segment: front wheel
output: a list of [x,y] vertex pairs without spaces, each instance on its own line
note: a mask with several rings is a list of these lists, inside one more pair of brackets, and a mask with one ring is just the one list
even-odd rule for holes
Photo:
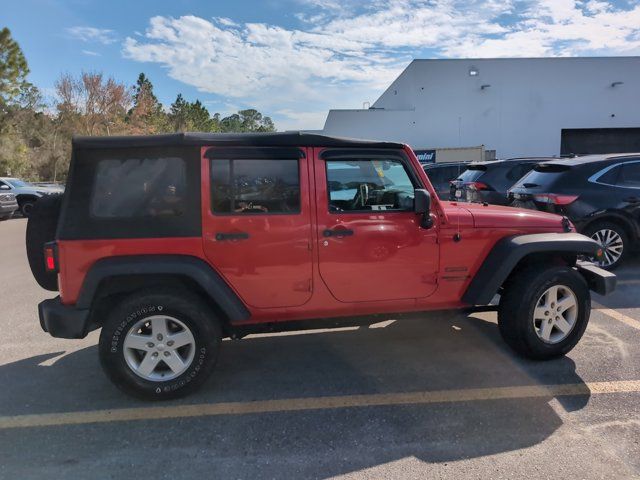
[[501,298],[498,314],[499,329],[503,338],[511,348],[524,357],[541,360],[552,359],[566,354],[576,345],[584,333],[590,317],[590,293],[584,278],[576,271],[569,267],[531,267],[517,274],[506,286]]
[[178,293],[169,290],[155,289],[134,294],[115,306],[103,325],[99,343],[100,360],[105,373],[116,386],[128,394],[146,399],[167,399],[181,397],[193,391],[205,381],[215,366],[222,336],[219,322],[207,306],[197,297],[186,292]]
[[23,202],[22,202],[19,207],[20,211],[23,216],[23,217],[28,218],[30,215],[34,207],[35,202],[31,200],[27,200]]

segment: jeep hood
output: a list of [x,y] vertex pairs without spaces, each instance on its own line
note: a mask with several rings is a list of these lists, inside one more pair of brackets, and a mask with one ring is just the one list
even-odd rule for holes
[[563,232],[562,216],[554,214],[532,210],[517,208],[492,205],[486,206],[482,204],[470,203],[460,205],[472,214],[475,228],[533,228],[556,229]]

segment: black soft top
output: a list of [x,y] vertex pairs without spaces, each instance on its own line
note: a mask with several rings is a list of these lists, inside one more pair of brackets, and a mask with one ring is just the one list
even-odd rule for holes
[[147,147],[194,146],[228,146],[232,147],[245,146],[265,147],[269,146],[278,147],[354,147],[377,148],[403,148],[403,145],[399,143],[336,137],[313,133],[307,133],[299,131],[292,132],[231,134],[227,133],[182,133],[159,135],[135,136],[111,136],[107,137],[87,136],[77,136],[72,139],[73,149],[97,149]]

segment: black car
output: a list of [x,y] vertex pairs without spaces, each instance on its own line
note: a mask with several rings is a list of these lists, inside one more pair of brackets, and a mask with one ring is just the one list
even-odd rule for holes
[[629,251],[637,247],[640,236],[640,154],[631,154],[593,155],[543,163],[538,165],[528,174],[521,179],[510,189],[509,198],[513,206],[542,210],[567,216],[574,224],[578,231],[595,239],[602,246],[603,254],[598,262],[604,267],[611,269],[617,267]]
[[450,200],[450,182],[461,175],[466,169],[471,162],[466,161],[460,162],[448,162],[424,164],[422,165],[439,197],[442,200]]
[[507,194],[508,189],[540,162],[552,160],[548,157],[533,157],[529,158],[518,158],[481,162],[475,162],[468,165],[467,170],[450,183],[450,192],[451,198],[460,201],[485,203],[500,205],[508,205]]

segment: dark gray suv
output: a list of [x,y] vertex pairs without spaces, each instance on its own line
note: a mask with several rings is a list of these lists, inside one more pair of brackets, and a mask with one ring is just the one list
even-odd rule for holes
[[481,162],[474,162],[468,165],[466,170],[451,183],[450,191],[452,200],[467,202],[487,203],[498,205],[508,205],[507,193],[508,189],[540,162],[558,159],[551,157],[527,157]]

